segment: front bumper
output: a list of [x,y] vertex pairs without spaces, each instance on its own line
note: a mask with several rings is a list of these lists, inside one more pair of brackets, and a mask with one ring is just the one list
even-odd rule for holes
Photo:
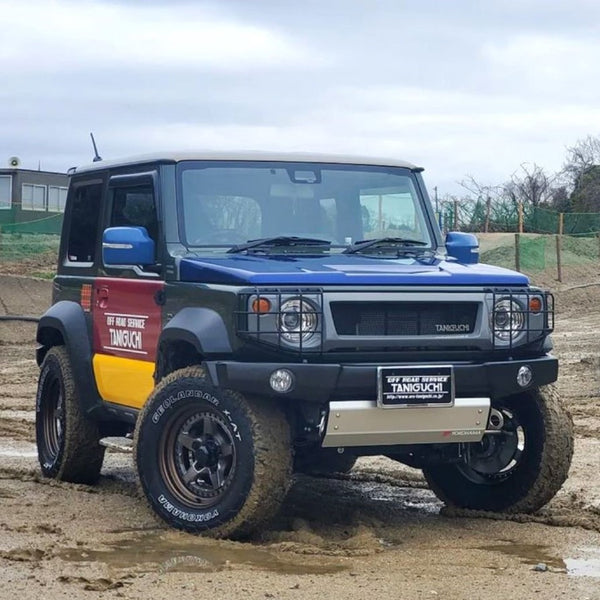
[[[255,395],[285,398],[297,401],[322,402],[352,400],[375,400],[377,395],[377,367],[385,364],[363,364],[257,363],[226,361],[208,361],[204,364],[213,385]],[[453,363],[449,361],[439,364],[452,364],[454,369],[455,395],[462,398],[477,397],[487,397],[493,400],[518,393],[526,389],[542,386],[556,381],[558,374],[558,360],[550,354],[530,359],[508,360],[479,363]],[[274,370],[285,368],[294,373],[295,383],[292,389],[284,394],[278,394],[271,389],[269,379]],[[517,382],[517,374],[520,366],[528,365],[534,374],[528,388],[522,388]],[[414,366],[420,363],[399,363]]]

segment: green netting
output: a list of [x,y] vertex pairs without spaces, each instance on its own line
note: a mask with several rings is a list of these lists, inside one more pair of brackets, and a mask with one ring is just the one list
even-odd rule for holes
[[546,258],[547,236],[535,236],[537,237],[525,238],[520,239],[520,269],[526,271],[540,271],[546,269]]
[[[533,273],[545,270],[558,270],[557,238],[559,241],[561,249],[560,255],[563,273],[572,267],[580,267],[596,271],[600,262],[600,237],[591,235],[561,236],[553,235],[531,234],[526,233],[518,236],[519,243],[520,271]],[[516,269],[516,237],[512,234],[505,234],[502,238],[495,241],[495,245],[490,248],[490,241],[486,242],[486,250],[481,253],[481,262],[512,269]]]
[[[525,212],[524,217],[524,230],[528,232],[556,234],[560,233],[560,213],[539,207],[532,207]],[[600,232],[600,213],[563,213],[563,234],[568,235],[590,235]]]
[[[523,217],[523,233],[560,234],[561,213],[542,207],[534,207],[530,206],[524,208]],[[576,235],[589,236],[600,232],[600,213],[562,213],[562,233],[566,235]],[[488,232],[518,232],[519,226],[518,211],[513,204],[508,203],[501,205],[494,206],[490,216],[488,227]],[[458,228],[464,231],[483,232],[485,227],[485,217],[482,213],[482,205],[478,203],[471,207],[462,207],[459,211]],[[442,225],[446,231],[456,228],[452,207],[447,207],[443,214]]]
[[57,213],[38,219],[13,223],[4,223],[0,226],[2,232],[9,233],[34,234],[60,234],[62,225],[63,217],[63,213]]
[[563,230],[565,234],[576,235],[586,235],[600,233],[600,213],[564,213],[563,217],[564,221]]
[[524,230],[528,232],[553,234],[559,232],[559,224],[560,218],[559,213],[539,207],[532,207],[524,213]]

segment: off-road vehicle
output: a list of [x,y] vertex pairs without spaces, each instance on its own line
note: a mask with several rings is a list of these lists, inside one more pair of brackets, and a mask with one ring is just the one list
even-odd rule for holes
[[153,510],[175,528],[221,536],[245,536],[274,514],[285,495],[293,471],[348,471],[359,455],[385,455],[423,471],[433,491],[448,505],[488,511],[532,512],[553,498],[567,477],[573,450],[573,426],[552,385],[557,377],[557,359],[550,355],[554,313],[552,294],[531,286],[523,274],[478,263],[478,240],[471,234],[449,232],[443,242],[419,168],[402,161],[341,156],[234,152],[147,156],[72,169],[52,305],[39,321],[37,360],[41,368],[37,398],[37,442],[43,475],[63,480],[92,483],[99,477],[106,445],[131,443],[141,487]]

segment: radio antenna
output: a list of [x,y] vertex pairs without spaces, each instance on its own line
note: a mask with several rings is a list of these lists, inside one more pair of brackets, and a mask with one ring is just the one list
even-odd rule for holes
[[102,161],[102,157],[99,155],[93,133],[91,132],[90,131],[90,135],[93,146],[94,154],[93,162],[95,162]]

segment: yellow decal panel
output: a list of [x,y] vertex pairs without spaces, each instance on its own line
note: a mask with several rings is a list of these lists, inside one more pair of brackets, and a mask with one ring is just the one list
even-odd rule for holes
[[103,400],[114,403],[141,409],[154,387],[153,375],[154,369],[154,363],[145,361],[100,354],[95,354],[93,358],[93,369],[99,392]]

